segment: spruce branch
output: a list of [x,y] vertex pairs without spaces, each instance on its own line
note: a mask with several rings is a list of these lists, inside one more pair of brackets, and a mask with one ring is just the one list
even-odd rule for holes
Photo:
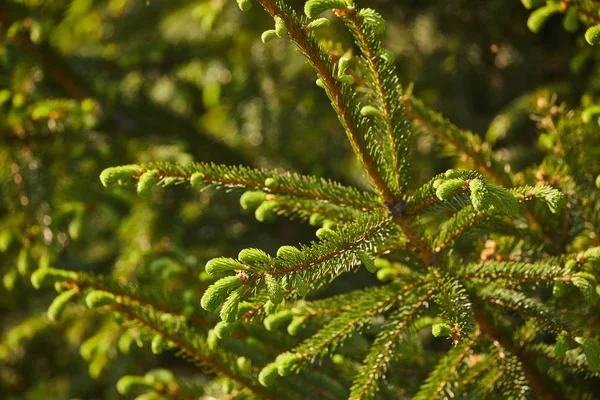
[[542,260],[535,263],[531,263],[515,261],[496,261],[490,260],[488,261],[473,263],[467,265],[457,271],[460,276],[466,279],[479,279],[487,282],[491,282],[499,280],[507,280],[519,283],[547,281],[556,281],[571,282],[578,274],[563,265],[553,263],[551,260]]
[[[534,362],[534,357],[513,340],[511,332],[503,327],[495,324],[493,316],[483,304],[475,303],[473,308],[478,327],[481,331],[482,335],[488,339],[492,343],[497,342],[504,348],[517,357],[529,384],[535,393],[545,399],[554,400],[562,398],[561,396],[549,382],[547,376],[540,373],[537,366]],[[499,375],[495,380],[500,378]]]
[[[361,115],[355,96],[350,87],[339,80],[334,72],[334,66],[330,57],[321,47],[311,31],[306,29],[304,21],[297,17],[296,13],[281,0],[257,0],[273,18],[280,18],[285,24],[289,37],[317,72],[320,84],[324,87],[343,126],[354,150],[376,190],[381,194],[384,200],[388,201],[394,199],[394,193],[387,184],[381,172],[387,169],[381,164],[386,161],[381,155],[376,143],[367,140],[371,135],[368,118]],[[334,7],[339,3],[332,3]],[[328,5],[327,9],[332,7]]]
[[231,366],[237,365],[231,355],[221,352],[215,352],[211,351],[206,341],[197,333],[190,330],[183,324],[178,324],[171,326],[165,323],[165,318],[160,319],[160,314],[155,315],[147,310],[137,307],[124,307],[122,306],[117,308],[141,327],[160,335],[173,344],[179,349],[180,355],[184,356],[194,363],[198,363],[207,367],[248,389],[261,398],[270,399],[275,398],[256,385],[248,378],[243,378],[249,375],[247,371],[243,372],[239,369],[234,371],[230,370]]
[[[231,270],[237,272],[246,293],[264,288],[268,291],[272,301],[275,289],[288,299],[295,297],[302,297],[305,293],[298,292],[298,285],[293,286],[290,290],[283,290],[295,279],[300,279],[313,288],[319,287],[323,284],[329,282],[341,273],[350,269],[360,261],[356,252],[363,251],[370,253],[375,252],[380,247],[385,245],[385,240],[393,230],[390,218],[386,213],[376,213],[371,215],[367,214],[350,224],[342,226],[337,230],[323,229],[322,240],[300,248],[286,247],[275,257],[270,257],[265,254],[259,258],[255,257],[251,259],[237,261],[233,259],[214,259],[206,265],[210,272],[218,260],[220,266],[219,271]],[[210,291],[205,294],[206,302],[220,303],[223,299],[211,300],[213,295]],[[222,278],[229,279],[234,277]]]
[[578,336],[574,328],[559,314],[553,311],[542,303],[533,300],[527,297],[522,293],[505,289],[492,287],[480,290],[478,294],[479,298],[485,302],[499,307],[509,311],[515,312],[526,318],[531,318],[538,322],[539,326],[544,329],[547,329],[556,334],[562,334],[566,335],[573,340]]
[[573,373],[587,377],[600,377],[600,372],[596,370],[591,369],[583,352],[578,348],[566,351],[563,355],[558,354],[556,346],[542,343],[536,343],[534,344],[526,344],[525,349],[532,355],[545,360],[550,361],[552,365],[557,365]]
[[352,334],[361,330],[372,318],[390,308],[397,302],[413,296],[413,291],[422,289],[426,286],[427,278],[422,278],[418,280],[394,282],[383,287],[362,291],[359,300],[354,302],[351,308],[342,312],[318,332],[291,351],[295,355],[294,368],[297,369],[311,362],[318,357],[329,353]]
[[530,389],[527,383],[527,379],[523,373],[522,366],[517,357],[508,352],[497,340],[492,343],[490,354],[493,359],[498,360],[496,364],[500,364],[502,373],[498,380],[501,382],[499,389],[506,398],[519,399],[527,399],[530,394]]
[[373,343],[360,369],[353,382],[349,399],[355,400],[372,399],[378,391],[378,381],[384,380],[390,363],[401,355],[400,349],[406,339],[422,328],[431,324],[432,320],[428,318],[420,318],[429,306],[428,300],[432,297],[434,290],[430,288],[425,288],[418,292],[426,292],[420,296],[417,291],[412,295],[416,298],[409,302],[405,301],[388,319]]
[[391,155],[391,174],[386,174],[388,184],[394,190],[394,194],[397,200],[406,190],[406,185],[408,178],[408,171],[409,151],[408,142],[410,134],[408,123],[403,113],[402,92],[401,87],[394,64],[386,57],[387,53],[372,24],[359,11],[357,7],[349,7],[342,10],[336,10],[336,15],[340,16],[352,33],[358,46],[363,54],[364,61],[368,68],[367,80],[374,93],[372,106],[375,106],[378,111],[375,116],[374,121],[382,125],[381,129],[384,133],[388,143],[383,149]]
[[464,362],[465,358],[473,351],[473,348],[479,337],[479,333],[477,331],[473,336],[462,342],[460,346],[455,347],[448,352],[438,363],[418,392],[413,398],[416,400],[431,400],[440,398],[444,398],[444,391],[456,377],[456,372]]
[[261,169],[255,169],[239,166],[228,166],[209,163],[198,163],[187,165],[179,165],[162,162],[139,165],[134,165],[108,168],[102,173],[100,178],[105,186],[121,183],[127,183],[127,179],[140,179],[145,173],[150,172],[154,178],[150,183],[164,186],[189,182],[194,186],[210,186],[241,189],[258,190],[269,194],[291,196],[307,201],[316,200],[334,205],[351,207],[361,210],[370,210],[382,207],[376,197],[368,193],[320,178],[289,173],[283,173]]
[[454,343],[458,343],[465,338],[470,336],[475,331],[475,324],[471,301],[463,285],[458,280],[447,274],[443,274],[433,268],[431,273],[435,276],[436,286],[436,291],[434,299],[441,311],[442,318],[447,322],[450,329],[449,333],[452,338]]

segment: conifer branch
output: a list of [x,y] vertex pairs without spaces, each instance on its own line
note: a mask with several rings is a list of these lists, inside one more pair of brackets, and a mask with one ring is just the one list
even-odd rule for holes
[[526,345],[525,348],[528,352],[534,356],[548,360],[552,362],[552,364],[557,364],[566,369],[577,374],[582,374],[588,377],[600,377],[600,371],[591,370],[586,358],[580,350],[576,349],[566,352],[562,357],[557,354],[556,345],[550,345],[542,343],[535,343],[537,344]]
[[537,263],[530,263],[514,261],[496,261],[490,260],[487,261],[469,264],[458,271],[459,275],[467,279],[481,279],[487,281],[494,281],[500,279],[513,280],[518,282],[533,281],[561,281],[570,282],[577,274],[562,266],[553,264],[547,260],[543,260]]
[[289,36],[316,71],[321,83],[325,88],[335,110],[346,132],[352,146],[374,186],[386,201],[392,200],[394,196],[393,192],[386,183],[380,171],[384,170],[380,165],[383,159],[377,159],[378,153],[373,151],[376,147],[375,143],[368,143],[366,140],[369,123],[367,118],[360,115],[358,105],[355,96],[345,83],[343,83],[336,78],[333,65],[329,56],[319,45],[312,32],[306,29],[294,11],[280,0],[257,0],[273,18],[280,18],[284,22]]
[[547,377],[541,374],[534,363],[530,354],[513,342],[510,332],[495,325],[488,311],[484,308],[482,304],[475,303],[473,308],[477,324],[483,335],[489,339],[492,343],[496,341],[517,357],[520,363],[528,382],[535,393],[545,399],[552,400],[557,400],[561,398],[560,394],[555,392],[554,388],[548,381]]
[[491,357],[499,361],[496,363],[501,365],[502,374],[501,377],[505,387],[501,394],[507,398],[522,399],[527,399],[530,392],[530,388],[527,384],[527,380],[523,373],[521,364],[516,356],[513,355],[504,348],[498,341],[493,341],[492,346]]
[[172,330],[168,329],[164,323],[139,309],[124,307],[122,306],[117,308],[142,327],[150,330],[160,335],[173,344],[185,355],[195,362],[208,366],[209,368],[248,389],[261,398],[270,399],[276,399],[257,386],[241,377],[240,371],[231,371],[226,365],[235,365],[224,360],[225,354],[218,356],[224,359],[220,363],[215,354],[207,355],[208,344],[197,334],[190,331],[183,325],[179,325],[177,329]]
[[394,303],[407,297],[417,288],[424,288],[428,278],[423,278],[412,282],[394,282],[377,290],[364,291],[359,301],[354,303],[351,309],[340,314],[327,325],[292,351],[296,356],[295,364],[299,366],[310,362],[320,355],[326,354],[343,341],[351,334],[360,330],[372,318],[390,308]]
[[441,398],[443,392],[445,388],[454,378],[456,372],[467,356],[472,352],[473,348],[479,337],[479,333],[477,331],[472,337],[462,343],[462,345],[455,347],[448,352],[438,363],[418,392],[413,398],[416,400],[431,400]]
[[[238,275],[246,293],[263,287],[270,291],[276,288],[285,297],[303,296],[297,285],[290,290],[284,290],[285,282],[290,282],[295,278],[300,280],[314,288],[327,282],[360,262],[356,252],[363,251],[371,253],[381,246],[385,246],[385,240],[393,229],[390,218],[386,213],[377,213],[372,215],[367,214],[353,223],[345,225],[336,230],[325,230],[323,240],[298,248],[291,248],[272,258],[264,255],[259,258],[248,261],[221,258],[212,260],[208,263],[217,263],[227,270],[238,271]],[[213,294],[204,294],[207,300]]]
[[477,226],[485,221],[490,217],[488,213],[475,211],[470,205],[457,213],[445,224],[440,233],[435,239],[434,244],[436,253],[440,253],[459,237],[466,232]]
[[209,186],[256,190],[271,194],[297,197],[306,201],[317,200],[335,205],[353,207],[359,210],[370,210],[382,207],[379,202],[373,195],[320,178],[289,173],[283,173],[261,169],[254,169],[241,166],[228,166],[209,163],[197,163],[183,166],[164,162],[147,164],[116,167],[106,169],[100,177],[105,186],[121,182],[127,182],[128,177],[139,180],[145,173],[150,172],[153,178],[149,183],[163,186],[188,182],[195,186]]
[[527,318],[532,318],[538,322],[539,326],[552,331],[557,334],[562,334],[566,335],[573,340],[578,336],[572,327],[564,320],[562,316],[552,311],[547,307],[541,303],[528,298],[522,293],[506,289],[496,288],[497,289],[485,290],[480,291],[480,298],[487,303],[495,305],[507,310],[516,312]]
[[353,382],[349,399],[356,400],[372,399],[378,390],[378,381],[385,379],[389,364],[400,355],[396,353],[406,337],[423,327],[431,324],[431,320],[427,319],[420,323],[418,319],[429,306],[428,301],[435,290],[429,288],[426,293],[410,302],[402,305],[391,315],[372,345],[358,373]]
[[402,94],[401,87],[394,64],[385,57],[383,44],[374,31],[370,24],[361,16],[356,7],[349,7],[342,10],[335,10],[336,15],[341,17],[354,36],[356,42],[363,54],[369,73],[369,82],[375,94],[374,103],[381,113],[381,117],[375,116],[376,121],[383,120],[383,130],[387,139],[392,162],[392,181],[388,183],[395,192],[394,194],[397,200],[406,189],[406,184],[408,172],[408,141],[410,134],[407,122],[402,109]]

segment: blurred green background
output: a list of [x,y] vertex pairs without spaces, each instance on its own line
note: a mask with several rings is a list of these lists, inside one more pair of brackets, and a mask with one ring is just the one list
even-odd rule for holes
[[[263,225],[239,209],[238,194],[211,191],[196,192],[184,187],[155,190],[151,198],[139,198],[130,189],[105,190],[97,178],[109,166],[162,160],[185,163],[196,160],[274,168],[321,176],[367,188],[342,129],[323,91],[314,84],[316,76],[287,39],[262,44],[259,34],[272,26],[272,19],[255,4],[250,13],[241,13],[233,0],[178,1],[7,0],[0,5],[0,277],[0,399],[118,398],[114,385],[118,377],[166,365],[184,376],[195,376],[202,372],[170,354],[154,357],[142,348],[125,357],[118,350],[118,324],[104,315],[72,308],[61,323],[50,323],[44,314],[54,291],[35,291],[27,278],[37,264],[107,274],[120,281],[163,282],[174,293],[201,294],[195,278],[206,260],[217,255],[234,255],[242,248],[257,247],[273,251],[280,245],[307,242],[314,238],[314,228],[281,218]],[[386,46],[394,52],[402,84],[413,84],[415,93],[458,125],[482,134],[517,168],[540,160],[532,115],[539,97],[562,100],[573,106],[590,104],[600,93],[599,53],[583,42],[582,32],[566,33],[559,17],[553,17],[540,34],[534,35],[526,27],[528,12],[518,0],[455,1],[365,0],[359,3],[377,10],[388,20]],[[419,182],[450,166],[447,158],[438,154],[429,136],[415,138],[413,157]],[[352,46],[352,39],[337,20],[318,33],[328,50],[339,55]],[[372,277],[358,273],[336,280],[328,292],[344,291],[374,282]],[[157,275],[156,261],[168,256],[173,261]],[[300,12],[304,2],[288,0]],[[102,335],[102,340],[87,341],[92,335]]]

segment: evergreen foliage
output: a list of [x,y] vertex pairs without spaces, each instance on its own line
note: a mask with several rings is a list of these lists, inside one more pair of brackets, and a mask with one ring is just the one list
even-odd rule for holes
[[[50,93],[27,99],[13,88],[1,92],[3,140],[21,144],[1,151],[0,185],[11,195],[2,200],[0,250],[12,259],[2,271],[6,290],[14,290],[19,275],[41,291],[56,291],[47,309],[48,320],[79,327],[71,335],[92,376],[118,375],[114,392],[139,399],[190,398],[256,399],[397,399],[497,398],[590,399],[598,395],[600,363],[599,285],[600,263],[600,143],[598,89],[575,108],[548,96],[536,95],[534,107],[528,97],[506,112],[509,119],[529,108],[536,112],[539,158],[522,162],[494,146],[511,132],[487,133],[488,140],[453,123],[402,86],[401,68],[385,45],[386,22],[378,12],[352,0],[307,0],[303,17],[284,0],[238,0],[235,9],[255,13],[254,2],[272,18],[272,28],[256,35],[268,47],[289,39],[309,64],[343,129],[364,176],[349,183],[262,166],[253,167],[211,138],[196,138],[192,121],[188,152],[165,149],[165,143],[127,165],[127,157],[147,145],[142,132],[133,146],[109,158],[105,146],[112,140],[95,131],[118,131],[121,117],[106,122],[102,116],[109,104],[77,82],[62,82],[72,99],[52,98]],[[596,56],[600,39],[598,3],[590,0],[562,2],[521,1],[531,13],[526,25],[532,32],[541,32],[555,14],[564,14],[564,29],[575,34],[580,30]],[[259,223],[295,219],[315,231],[312,240],[279,246],[258,242],[259,230],[250,230],[244,238],[226,232],[243,213],[253,213]],[[36,141],[62,134],[76,142],[63,157],[54,153],[50,183],[40,184],[47,169]],[[225,202],[219,214],[205,220],[219,227],[201,241],[202,250],[190,250],[201,228],[187,229],[182,222],[196,219],[211,198]],[[0,10],[3,23],[11,22],[5,35],[36,49],[38,23],[30,19],[9,20],[8,12]],[[198,374],[179,376],[176,368],[136,368],[136,360],[154,356],[164,359],[174,355],[198,368]],[[428,143],[453,169],[435,167],[437,174],[421,174],[415,155],[421,143]],[[55,327],[43,316],[35,315],[5,334],[4,344]],[[81,268],[74,263],[91,257],[85,245],[71,250],[69,242],[102,240],[113,243],[97,255],[100,265],[108,259],[115,267]],[[330,18],[354,40],[351,49],[328,42]],[[363,274],[365,282],[338,293],[329,289],[352,272]],[[43,71],[52,77],[51,65],[57,55],[42,47]],[[73,2],[68,15],[81,16],[94,5]],[[125,102],[123,118],[149,128]],[[217,193],[223,188],[241,206],[234,206]],[[119,368],[113,360],[123,356],[132,361]],[[70,264],[61,262],[70,250],[77,254]],[[142,104],[144,114],[152,114],[152,105]],[[3,346],[0,359],[10,358]],[[102,252],[119,255],[102,259]],[[222,158],[210,156],[217,148]]]

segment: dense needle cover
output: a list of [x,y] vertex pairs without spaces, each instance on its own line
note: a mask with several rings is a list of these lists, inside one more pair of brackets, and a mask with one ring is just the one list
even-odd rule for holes
[[[98,19],[123,17],[137,7],[123,0],[95,6],[85,1],[71,1],[63,21],[52,26],[52,16],[64,12],[62,1],[22,5],[18,1],[1,11],[4,68],[11,74],[0,93],[1,166],[0,245],[4,290],[15,298],[2,306],[21,310],[3,331],[0,353],[0,388],[15,398],[21,390],[31,399],[48,390],[52,399],[101,391],[103,398],[174,399],[448,399],[592,399],[600,395],[600,285],[600,62],[600,4],[596,1],[521,1],[530,14],[522,28],[538,34],[557,17],[579,47],[576,54],[552,62],[566,64],[584,91],[549,85],[522,93],[491,121],[485,136],[460,128],[417,96],[419,89],[400,74],[411,60],[388,49],[386,15],[353,0],[309,0],[300,8],[283,0],[233,0],[226,2],[195,1],[191,8],[168,5],[172,22],[191,13],[201,27],[193,34],[220,50],[216,36],[242,49],[251,45],[243,30],[236,38],[236,22],[268,14],[272,27],[255,36],[265,43],[251,44],[261,63],[277,57],[299,98],[329,130],[334,113],[348,141],[315,149],[324,170],[344,180],[339,184],[307,162],[304,174],[282,168],[312,151],[311,140],[319,140],[304,108],[290,110],[295,120],[288,133],[281,117],[294,97],[279,100],[267,84],[234,68],[257,68],[263,78],[273,72],[273,65],[264,70],[232,53],[234,76],[218,60],[184,59],[193,49],[151,54],[136,53],[137,42],[120,44],[131,58],[103,64],[96,81],[70,65],[68,36],[98,24]],[[47,358],[65,370],[83,368],[95,383],[69,376],[27,389],[29,377],[19,378],[19,360],[36,359],[27,343],[58,333],[51,346],[58,355],[79,348],[78,357]],[[186,61],[144,91],[142,73],[182,62]],[[264,90],[270,118],[245,115],[258,112],[247,91]],[[100,45],[72,55],[86,59],[119,50]],[[255,127],[264,126],[265,153],[261,162],[247,150],[264,139]],[[180,38],[186,35],[167,23],[159,28]],[[242,139],[220,133],[237,125]],[[202,105],[193,103],[196,85],[202,90]],[[328,100],[332,113],[310,105]],[[234,100],[243,104],[244,117],[237,116]],[[232,78],[237,89],[222,97]],[[46,79],[44,90],[27,90]],[[147,17],[161,13],[148,4]],[[182,130],[181,143],[169,138]],[[126,38],[125,26],[112,27]],[[48,41],[44,33],[59,31]],[[65,98],[54,96],[60,86]]]

